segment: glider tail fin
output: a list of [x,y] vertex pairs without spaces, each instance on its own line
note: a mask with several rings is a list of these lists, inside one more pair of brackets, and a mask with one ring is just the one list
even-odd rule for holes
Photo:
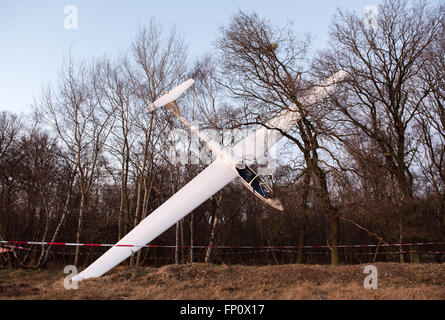
[[164,106],[170,111],[187,127],[200,139],[207,144],[210,150],[214,153],[216,157],[221,158],[227,158],[227,155],[218,143],[212,140],[197,128],[193,127],[191,123],[181,116],[176,101],[182,94],[194,84],[194,79],[189,79],[162,96],[145,109],[150,112],[160,107]]
[[174,101],[172,102],[167,104],[165,107],[169,110],[176,116],[179,118],[181,118],[181,113],[180,115],[179,109],[176,103],[176,101]]

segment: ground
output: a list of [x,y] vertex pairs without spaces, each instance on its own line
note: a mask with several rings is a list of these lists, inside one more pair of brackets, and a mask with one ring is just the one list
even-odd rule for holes
[[66,290],[63,284],[64,275],[62,270],[0,269],[0,299],[173,299],[211,300],[216,299],[258,299],[262,300],[275,299],[283,300],[296,299],[398,299],[408,300],[415,299],[436,299],[445,300],[445,264],[416,264],[376,263],[378,274],[378,290],[364,290],[363,283],[366,276],[363,269],[366,265],[329,266],[315,265],[299,265],[253,266],[201,264],[170,265],[159,268],[141,268],[117,267],[99,279],[86,280],[78,283],[78,289]]

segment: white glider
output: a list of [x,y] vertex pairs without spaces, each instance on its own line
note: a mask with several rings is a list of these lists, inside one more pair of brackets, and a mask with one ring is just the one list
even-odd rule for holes
[[[180,115],[175,101],[180,96],[193,84],[195,80],[189,79],[163,96],[147,107],[148,112],[160,107],[165,106],[169,109],[195,134],[206,143],[216,157],[216,160],[152,213],[139,223],[136,227],[117,243],[117,245],[133,245],[137,247],[130,247],[114,246],[83,271],[71,279],[77,281],[89,278],[99,277],[126,259],[165,231],[237,177],[239,177],[242,183],[261,200],[279,210],[283,210],[279,200],[271,198],[271,189],[262,177],[249,168],[245,162],[246,157],[252,156],[257,159],[265,154],[283,135],[279,130],[284,132],[289,131],[301,117],[293,104],[266,124],[249,135],[229,151],[224,150],[220,145],[206,136],[194,127]],[[348,75],[345,71],[339,71],[318,86],[308,95],[299,101],[303,106],[311,107],[329,94],[334,87]]]

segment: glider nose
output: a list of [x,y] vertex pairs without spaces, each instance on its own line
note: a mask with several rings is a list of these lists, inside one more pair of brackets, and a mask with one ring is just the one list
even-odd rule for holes
[[274,208],[280,211],[284,211],[284,209],[279,199],[277,198],[273,198],[275,199],[267,199],[266,202],[267,203]]

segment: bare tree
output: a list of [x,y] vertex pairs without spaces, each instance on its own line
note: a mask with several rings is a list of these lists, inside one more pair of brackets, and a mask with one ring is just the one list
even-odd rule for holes
[[[39,228],[35,233],[41,236],[35,240],[44,242],[49,240],[53,243],[57,236],[64,221],[68,210],[68,205],[71,198],[74,174],[73,165],[67,162],[57,144],[57,140],[49,138],[48,133],[43,133],[38,129],[32,129],[29,133],[22,137],[20,144],[20,148],[24,155],[22,163],[24,167],[24,174],[32,191],[38,194],[38,200],[35,204],[39,208],[38,212]],[[35,265],[37,268],[46,263],[51,247],[42,245],[40,254]],[[64,194],[62,198],[58,196],[60,193]],[[54,229],[53,228],[54,223],[58,223]],[[60,175],[65,175],[62,179]]]
[[[181,36],[173,26],[166,35],[161,26],[152,17],[148,27],[141,28],[133,42],[131,51],[133,59],[126,67],[129,81],[135,97],[134,112],[134,130],[139,131],[135,143],[138,148],[132,151],[130,156],[137,172],[138,180],[135,211],[133,223],[135,225],[148,214],[149,203],[153,188],[155,173],[155,161],[163,158],[158,156],[168,145],[162,143],[172,129],[170,125],[166,127],[165,123],[171,123],[171,115],[164,110],[148,113],[144,108],[161,96],[163,92],[172,88],[182,80],[185,75],[187,51]],[[139,250],[137,257],[137,263],[141,254]]]
[[422,102],[419,114],[417,118],[421,135],[421,149],[423,152],[419,157],[419,164],[422,169],[426,182],[432,187],[438,198],[437,204],[437,208],[439,215],[442,219],[441,224],[442,235],[445,239],[445,76],[444,72],[445,68],[445,58],[443,54],[445,50],[445,7],[441,6],[438,11],[442,18],[437,40],[430,45],[423,56],[424,64],[421,75],[425,91],[429,92],[427,98]]
[[116,119],[111,138],[107,144],[107,151],[112,155],[117,158],[120,164],[119,172],[120,190],[120,198],[118,216],[118,240],[126,233],[129,226],[130,208],[129,176],[130,172],[131,152],[136,139],[134,124],[136,116],[134,109],[135,99],[132,86],[128,74],[128,59],[125,58],[119,59],[114,63],[104,58],[101,62],[103,66],[103,95],[109,105],[113,107],[116,111],[115,115]]
[[339,10],[331,26],[331,48],[320,55],[314,64],[321,74],[325,75],[340,69],[346,70],[351,75],[345,88],[344,95],[338,96],[334,102],[340,115],[333,118],[344,142],[348,137],[360,135],[374,144],[383,159],[387,168],[397,183],[398,189],[397,201],[405,205],[407,228],[411,229],[415,225],[416,217],[413,201],[414,197],[412,164],[419,144],[413,130],[414,117],[418,114],[420,107],[428,94],[419,83],[418,70],[422,68],[422,53],[436,40],[440,25],[440,17],[424,3],[413,3],[409,8],[406,1],[383,1],[378,8],[379,13],[375,26],[370,26],[357,14]]
[[[240,12],[233,17],[229,26],[221,30],[221,35],[217,43],[221,53],[220,58],[222,69],[225,75],[223,79],[225,85],[234,96],[245,100],[246,106],[240,116],[251,120],[246,122],[242,120],[236,125],[264,125],[267,120],[294,103],[297,105],[302,118],[291,133],[281,132],[298,147],[303,154],[306,167],[318,185],[317,191],[323,208],[323,212],[329,216],[329,222],[328,242],[332,246],[331,263],[334,265],[339,263],[338,248],[338,217],[329,195],[327,172],[322,168],[319,156],[320,147],[318,134],[307,112],[309,106],[302,106],[298,98],[302,96],[311,86],[303,76],[306,56],[310,41],[308,36],[299,40],[292,31],[291,25],[281,28],[273,27],[268,20],[261,19],[255,14]],[[305,196],[302,203],[297,204],[305,208]],[[305,241],[300,234],[300,242]]]
[[[54,91],[48,89],[43,97],[40,105],[42,113],[47,115],[46,120],[54,129],[68,151],[75,156],[72,160],[76,167],[78,185],[80,194],[78,222],[75,241],[80,242],[87,198],[95,180],[101,154],[107,139],[112,129],[114,109],[104,104],[102,88],[103,79],[101,73],[102,64],[93,64],[88,67],[83,63],[76,63],[70,58],[65,63],[60,76],[58,88]],[[73,264],[78,264],[79,254],[79,247],[76,247],[76,252]]]
[[[7,237],[13,234],[12,228],[13,224],[13,217],[15,213],[13,209],[14,203],[14,195],[18,190],[19,186],[17,182],[16,173],[14,169],[14,165],[20,158],[18,155],[17,143],[22,133],[23,127],[22,120],[17,116],[8,112],[1,112],[0,115],[0,200],[2,205],[0,207],[0,239],[4,240]],[[14,259],[18,260],[19,258],[15,252],[13,252]],[[11,260],[7,260],[11,263]]]

